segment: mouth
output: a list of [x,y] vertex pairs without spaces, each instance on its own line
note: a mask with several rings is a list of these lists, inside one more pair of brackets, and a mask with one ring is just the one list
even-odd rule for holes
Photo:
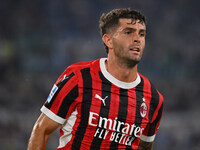
[[136,47],[130,47],[129,49],[130,51],[139,53],[140,52],[140,48],[135,46]]

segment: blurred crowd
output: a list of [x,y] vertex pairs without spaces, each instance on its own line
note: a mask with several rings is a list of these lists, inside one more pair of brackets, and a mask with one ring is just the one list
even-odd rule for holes
[[[146,46],[143,58],[139,65],[139,72],[148,77],[165,97],[165,109],[162,122],[154,146],[154,150],[196,150],[200,148],[200,97],[200,90],[199,86],[200,82],[200,27],[200,12],[199,8],[200,2],[193,0],[170,0],[166,1],[154,0],[153,1],[121,0],[110,1],[106,0],[75,0],[71,1],[39,0],[32,1],[20,0],[1,0],[0,5],[0,149],[4,150],[21,150],[26,148],[31,131],[35,121],[40,114],[40,109],[47,97],[52,86],[58,77],[65,69],[69,65],[81,61],[87,61],[107,56],[101,39],[98,24],[99,18],[103,12],[107,12],[115,8],[119,8],[128,7],[139,10],[147,17],[147,33]],[[58,144],[58,132],[51,138],[47,149],[52,150],[56,148]]]

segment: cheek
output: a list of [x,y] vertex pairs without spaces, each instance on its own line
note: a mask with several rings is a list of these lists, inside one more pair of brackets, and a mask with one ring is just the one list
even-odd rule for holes
[[145,46],[145,40],[141,40],[142,47],[144,50]]
[[113,46],[116,47],[121,47],[119,48],[124,47],[125,47],[127,42],[127,40],[123,39],[114,39],[113,42]]

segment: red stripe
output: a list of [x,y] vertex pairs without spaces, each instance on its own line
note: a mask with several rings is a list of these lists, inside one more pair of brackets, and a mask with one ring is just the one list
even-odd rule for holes
[[[151,88],[151,84],[148,79],[143,76],[142,77],[144,82],[143,91],[144,101],[145,99],[144,103],[145,102],[147,106],[147,110],[148,110],[146,115],[143,119],[142,121],[142,125],[145,124],[147,124],[149,121],[148,117],[149,115],[150,109],[150,105],[152,97]],[[142,127],[144,127],[143,125]]]
[[143,90],[143,94],[145,101],[145,102],[147,106],[147,110],[148,110],[146,115],[142,120],[141,128],[144,128],[145,130],[145,132],[149,130],[150,129],[146,129],[149,128],[148,124],[149,120],[148,118],[150,110],[150,105],[152,97],[151,88],[151,84],[147,78],[140,74],[140,75],[144,82]]
[[[140,128],[142,129],[143,128],[145,129],[149,121],[148,116],[149,116],[151,97],[152,99],[151,90],[151,84],[147,78],[140,74],[140,76],[143,80],[144,81],[143,90],[143,97],[144,99],[140,100],[142,101],[144,100],[145,104],[146,102],[147,108],[147,113],[146,115],[142,120]],[[132,148],[135,149],[137,149],[140,141],[139,137],[137,138],[136,138],[132,144]],[[141,135],[141,131],[140,134],[138,135]]]
[[[116,86],[112,84],[111,87],[111,93],[110,104],[110,108],[108,118],[114,120],[115,120],[116,117],[118,117],[119,101],[119,90],[121,89]],[[111,138],[112,131],[109,131],[107,135],[103,141],[102,142],[100,149],[108,149],[108,146],[109,148],[112,141],[110,141],[110,136]]]
[[[83,88],[79,88],[79,97],[78,97],[80,102],[77,106],[77,112],[78,112],[76,116],[77,116],[76,122],[75,123],[73,127],[72,133],[72,137],[70,141],[69,141],[65,147],[66,148],[60,149],[58,150],[71,149],[72,144],[75,137],[75,134],[79,125],[81,118],[80,120],[81,116],[81,102],[83,98],[83,93],[82,95],[83,91]],[[82,76],[80,72],[77,72],[77,76],[79,77],[79,87],[83,85],[83,83]]]
[[157,90],[159,97],[159,103],[153,115],[152,122],[155,120],[158,114],[158,112],[163,102],[163,97]]
[[[157,91],[159,95],[159,102],[158,106],[156,110],[157,111],[156,115],[158,115],[158,112],[161,107],[161,105],[162,105],[164,100],[162,95]],[[162,116],[161,117],[159,121],[158,121],[156,125],[155,131],[154,135],[156,133],[160,124],[160,123]],[[163,110],[162,109],[162,111],[163,111]],[[162,113],[163,115],[163,112]]]
[[[136,97],[135,88],[133,89],[129,89],[128,92],[128,101],[127,114],[126,123],[128,123],[130,125],[134,124],[135,123],[135,119],[136,111],[135,112],[136,106]],[[118,149],[126,149],[126,147],[123,142],[124,142],[124,137],[119,144],[118,147]],[[131,125],[130,127],[128,133],[125,135],[130,136],[130,131]],[[133,147],[134,149],[137,147]]]
[[[91,71],[90,74],[91,72],[92,82],[93,80],[92,85],[93,90],[92,93],[92,101],[90,111],[91,112],[99,114],[101,106],[101,101],[95,98],[96,93],[97,94],[102,97],[101,92],[102,86],[101,88],[102,83],[99,81],[101,81],[100,77],[99,79],[98,70],[93,71],[93,68],[91,68]],[[91,149],[90,148],[91,144],[94,137],[92,136],[95,134],[96,128],[93,126],[88,125],[86,131],[85,130],[85,135],[82,141],[82,143],[80,149],[81,150]],[[98,119],[92,121],[93,124],[98,124]]]

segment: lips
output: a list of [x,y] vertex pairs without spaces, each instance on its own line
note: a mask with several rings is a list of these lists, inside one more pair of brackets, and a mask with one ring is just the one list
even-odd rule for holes
[[139,52],[140,51],[139,48],[130,48],[131,51],[134,51]]
[[140,52],[140,47],[138,46],[132,46],[128,49],[131,51],[138,52]]

